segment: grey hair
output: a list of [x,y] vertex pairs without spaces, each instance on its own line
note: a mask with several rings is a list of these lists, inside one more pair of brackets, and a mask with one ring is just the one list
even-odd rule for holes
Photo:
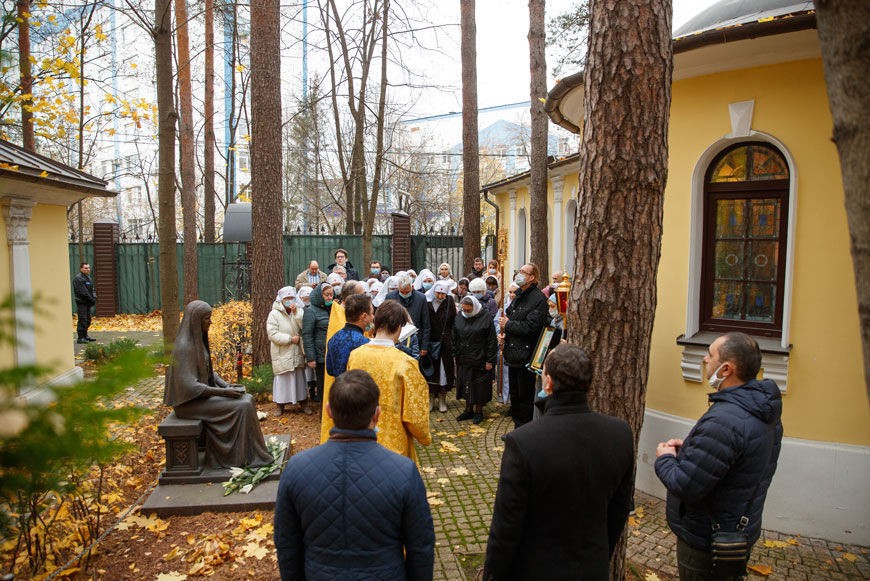
[[410,276],[407,272],[401,272],[397,275],[398,289],[406,288],[413,285],[413,282]]
[[344,266],[339,265],[335,265],[337,266],[333,267],[332,272],[336,272],[340,270],[340,272],[347,274],[347,272]]

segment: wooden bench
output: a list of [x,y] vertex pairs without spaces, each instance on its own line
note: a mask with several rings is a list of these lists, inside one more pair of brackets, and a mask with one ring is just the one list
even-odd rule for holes
[[200,442],[203,432],[203,420],[179,419],[173,410],[158,427],[157,432],[164,439],[166,447],[166,461],[165,468],[160,478],[161,481],[168,481],[177,478],[181,479],[200,476],[203,470],[200,460]]

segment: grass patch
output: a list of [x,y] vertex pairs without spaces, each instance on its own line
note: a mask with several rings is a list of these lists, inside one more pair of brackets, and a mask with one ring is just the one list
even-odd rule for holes
[[456,553],[456,556],[461,567],[467,579],[471,581],[483,580],[483,570],[485,559],[485,553]]
[[84,359],[98,364],[107,361],[122,353],[130,351],[136,347],[137,343],[134,339],[127,338],[123,338],[112,341],[109,345],[98,343],[91,343],[86,346],[83,352]]
[[251,377],[244,379],[244,384],[247,392],[257,396],[262,396],[271,392],[273,383],[273,372],[271,364],[257,366],[252,369]]

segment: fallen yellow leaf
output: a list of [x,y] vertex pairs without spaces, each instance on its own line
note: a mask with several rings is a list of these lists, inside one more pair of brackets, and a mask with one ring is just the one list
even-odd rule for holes
[[848,552],[844,552],[843,557],[846,560],[850,562],[854,562],[857,560],[857,556],[853,554]]
[[658,576],[654,573],[652,572],[648,572],[643,580],[648,581],[660,581]]
[[785,542],[777,540],[773,541],[768,540],[763,542],[764,546],[771,548],[787,548],[789,545]]
[[183,581],[187,579],[187,575],[180,573],[176,571],[170,571],[172,572],[158,574],[156,581]]
[[772,574],[772,568],[767,565],[752,565],[747,567],[748,570],[760,575],[764,576],[768,576]]

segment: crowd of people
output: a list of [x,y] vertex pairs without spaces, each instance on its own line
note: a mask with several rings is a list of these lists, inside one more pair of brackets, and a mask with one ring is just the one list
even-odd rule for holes
[[[509,409],[515,429],[501,437],[505,444],[483,571],[483,579],[606,579],[609,575],[610,559],[633,506],[636,436],[626,421],[590,411],[587,398],[594,371],[590,355],[561,338],[565,325],[554,293],[563,276],[558,271],[546,287],[536,264],[525,264],[508,280],[495,263],[476,258],[471,273],[455,279],[449,265],[392,273],[379,261],[369,263],[369,278],[361,281],[345,250],[338,249],[327,273],[313,260],[292,285],[280,288],[266,323],[272,349],[274,414],[279,415],[297,403],[303,413],[312,415],[321,401],[321,446],[292,455],[282,475],[273,520],[281,579],[432,579],[435,538],[425,487],[416,464],[415,444],[430,445],[430,412],[446,413],[449,392],[465,404],[456,420],[480,423],[494,393]],[[667,519],[677,538],[677,560],[681,579],[737,579],[744,575],[750,549],[760,534],[762,507],[776,467],[782,440],[781,401],[775,382],[756,379],[762,359],[757,342],[743,333],[728,333],[711,344],[705,362],[711,387],[710,407],[686,438],[659,443],[654,469],[668,491]],[[530,364],[545,327],[555,331],[540,371]]]

